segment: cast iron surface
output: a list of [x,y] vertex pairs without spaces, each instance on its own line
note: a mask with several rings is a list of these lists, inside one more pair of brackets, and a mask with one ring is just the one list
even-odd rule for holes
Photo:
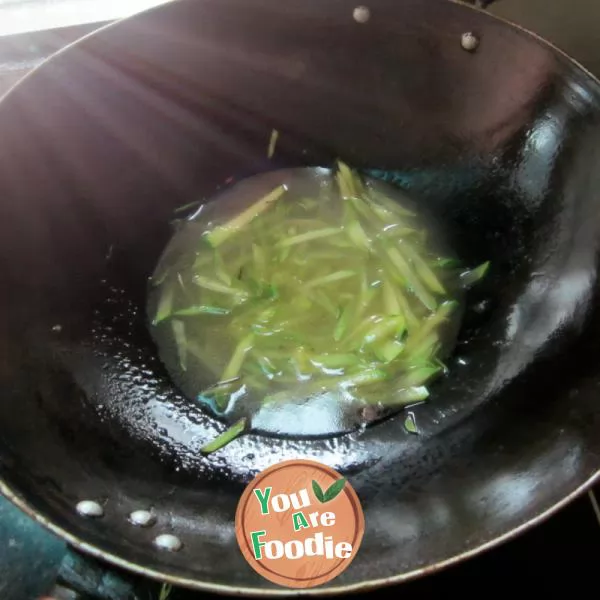
[[[600,85],[568,59],[531,36],[481,12],[442,0],[374,1],[368,24],[355,23],[349,1],[242,2],[237,0],[181,0],[106,28],[51,59],[14,89],[0,104],[1,273],[0,456],[4,491],[75,542],[116,562],[188,585],[222,591],[287,593],[256,576],[237,551],[232,519],[242,487],[256,471],[285,458],[313,457],[348,474],[363,503],[367,528],[361,549],[350,570],[312,594],[413,575],[501,538],[564,501],[598,475],[600,414],[598,403],[600,327],[597,283]],[[200,457],[198,447],[222,428],[172,388],[146,331],[144,310],[146,279],[169,236],[173,209],[195,198],[209,198],[225,181],[278,167],[331,165],[336,157],[399,182],[444,217],[459,252],[469,263],[492,259],[493,272],[470,304],[457,354],[462,360],[415,414],[420,436],[404,434],[401,419],[392,419],[365,432],[321,440],[280,440],[249,435],[209,458]],[[80,499],[95,499],[104,504],[105,517],[91,521],[80,518],[73,508]],[[179,553],[158,552],[151,540],[162,532],[175,532],[185,545]],[[144,530],[128,525],[127,514],[140,507],[155,510],[156,526]],[[477,53],[466,53],[459,44],[465,30],[482,37]],[[267,160],[266,149],[272,127],[281,132],[274,161]]]

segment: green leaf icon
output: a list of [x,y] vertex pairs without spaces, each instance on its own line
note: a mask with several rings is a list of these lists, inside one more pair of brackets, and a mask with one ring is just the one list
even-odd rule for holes
[[340,494],[343,489],[346,482],[346,478],[341,478],[333,483],[328,489],[324,492],[316,481],[312,480],[312,485],[313,491],[316,497],[319,502],[324,503],[328,502],[332,500]]
[[322,503],[325,502],[324,495],[324,493],[322,489],[318,483],[314,480],[312,480],[312,488],[315,495],[318,501]]
[[340,494],[343,489],[346,482],[346,478],[341,478],[333,483],[326,491],[324,495],[324,502],[328,502],[332,500]]

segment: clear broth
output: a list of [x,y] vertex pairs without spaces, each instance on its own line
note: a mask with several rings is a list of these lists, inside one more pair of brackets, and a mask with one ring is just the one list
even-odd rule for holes
[[[249,418],[254,429],[268,433],[294,435],[325,435],[345,431],[381,415],[403,408],[411,402],[393,402],[400,383],[395,375],[369,385],[347,388],[342,382],[378,364],[367,347],[359,367],[349,358],[359,339],[390,312],[390,299],[383,287],[389,285],[389,265],[345,235],[345,202],[341,199],[332,170],[300,168],[267,173],[239,182],[199,209],[180,225],[164,252],[153,275],[148,300],[151,333],[170,376],[185,395],[199,402],[217,417],[231,423],[244,416]],[[442,256],[449,263],[455,259],[443,238],[443,229],[435,219],[398,189],[375,180],[363,179],[368,189],[379,192],[417,216],[410,219],[419,247],[431,265]],[[266,210],[215,249],[206,243],[206,232],[230,220],[282,183],[288,190]],[[462,316],[462,290],[452,275],[443,279],[447,298],[458,302],[458,307],[435,330],[440,341],[435,356],[437,362],[452,353]],[[257,342],[244,355],[242,366],[236,373],[237,381],[216,396],[209,389],[222,379],[243,338],[249,335]],[[346,307],[355,307],[368,296],[368,303],[347,327],[341,340],[334,335]],[[385,235],[394,244],[394,237],[403,225],[402,218],[375,231],[363,228],[372,239],[375,234]],[[420,321],[430,313],[414,296],[407,295],[411,310]],[[171,315],[152,325],[167,293]],[[227,312],[220,314],[175,314],[199,306]],[[231,291],[210,289],[197,284],[202,277]],[[299,240],[307,233],[306,240],[287,245],[290,239]],[[309,239],[314,231],[327,234]],[[444,268],[435,273],[444,278]],[[242,301],[246,290],[254,290]]]

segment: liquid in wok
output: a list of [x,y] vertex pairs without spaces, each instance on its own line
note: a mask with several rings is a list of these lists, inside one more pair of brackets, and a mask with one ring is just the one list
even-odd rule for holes
[[[153,335],[162,359],[175,382],[188,395],[231,426],[202,450],[214,452],[248,428],[278,434],[331,434],[352,427],[361,427],[393,412],[428,400],[430,383],[449,372],[443,360],[451,354],[460,326],[465,290],[484,276],[490,263],[466,269],[443,240],[443,225],[417,203],[393,187],[371,178],[364,178],[341,162],[335,170],[302,168],[273,172],[241,181],[223,193],[218,203],[203,204],[179,225],[151,279],[148,311]],[[415,428],[409,419],[405,424],[409,430]]]

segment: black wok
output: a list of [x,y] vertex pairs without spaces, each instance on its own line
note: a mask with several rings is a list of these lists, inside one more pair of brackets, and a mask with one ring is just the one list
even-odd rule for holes
[[[260,578],[246,563],[236,545],[232,517],[244,486],[259,469],[291,457],[314,458],[347,474],[363,503],[367,531],[356,560],[337,580],[303,594],[340,592],[406,580],[456,562],[518,534],[560,508],[598,479],[600,471],[600,308],[597,283],[600,218],[600,84],[566,56],[528,33],[479,11],[447,0],[372,0],[366,24],[352,19],[356,3],[345,0],[181,0],[107,27],[57,54],[14,88],[0,103],[0,394],[0,463],[2,492],[20,507],[80,549],[137,572],[199,589],[260,595],[289,593]],[[358,169],[373,170],[407,189],[444,219],[458,254],[468,263],[493,262],[489,277],[471,295],[450,375],[433,386],[431,400],[414,411],[420,435],[408,435],[395,417],[366,430],[326,439],[280,439],[248,434],[212,456],[201,456],[199,446],[225,428],[172,387],[148,334],[144,309],[147,279],[170,235],[174,208],[197,198],[209,198],[229,180],[276,168],[332,164],[339,157]],[[152,509],[156,519],[151,527],[133,527],[127,517],[137,509]],[[175,534],[184,545],[179,551],[161,551],[152,542],[163,533]],[[104,516],[84,519],[75,508],[82,499],[101,503]],[[272,128],[281,132],[274,159],[265,153]],[[465,51],[460,39],[470,31],[480,44]]]

